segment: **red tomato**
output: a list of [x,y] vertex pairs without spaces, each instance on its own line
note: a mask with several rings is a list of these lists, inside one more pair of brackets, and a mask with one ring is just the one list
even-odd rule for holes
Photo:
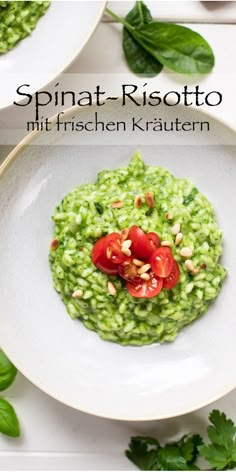
[[149,258],[153,251],[153,248],[147,236],[140,227],[139,227],[135,225],[130,228],[129,234],[127,238],[132,240],[131,250],[133,255],[142,260],[145,260]]
[[171,272],[170,273],[167,277],[163,279],[163,288],[170,289],[171,289],[177,284],[179,279],[180,273],[179,267],[177,262],[173,259]]
[[161,241],[159,236],[154,232],[151,232],[147,233],[147,236],[150,242],[152,247],[153,247],[153,251],[154,250],[161,246]]
[[145,281],[139,277],[136,278],[132,281],[127,281],[126,283],[126,287],[130,294],[135,297],[138,298],[150,298],[155,296],[159,294],[162,288],[163,284],[163,279],[158,277],[152,272],[147,272],[150,276],[150,280],[149,281]]
[[105,237],[105,243],[104,241],[106,253],[107,258],[114,264],[119,264],[126,260],[127,256],[124,255],[121,250],[121,244],[123,241],[121,234],[113,232]]
[[103,237],[98,240],[93,247],[92,252],[92,261],[95,266],[100,270],[105,273],[109,275],[115,275],[118,273],[118,269],[117,265],[113,264],[106,256],[106,250],[104,242],[105,244],[106,237]]
[[171,250],[167,247],[161,247],[157,249],[156,249],[151,256],[150,261],[151,267],[154,273],[158,276],[163,278],[168,277],[171,271],[173,262],[173,258]]
[[121,277],[126,280],[132,280],[139,275],[137,273],[138,268],[133,262],[134,257],[128,257],[127,259],[118,266],[118,272]]

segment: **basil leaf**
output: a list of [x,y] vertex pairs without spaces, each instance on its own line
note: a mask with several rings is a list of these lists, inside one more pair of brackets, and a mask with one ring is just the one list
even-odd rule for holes
[[142,47],[165,66],[179,73],[188,74],[202,74],[210,72],[214,65],[214,55],[210,46],[204,38],[199,34],[186,27],[173,24],[158,22],[153,22],[148,24],[144,24],[138,27],[129,29],[130,33]]
[[18,419],[14,409],[6,399],[0,398],[0,432],[4,434],[12,437],[16,437],[20,436],[20,428]]
[[0,352],[0,391],[2,391],[8,388],[13,382],[16,376],[17,371],[15,367],[14,366],[5,355],[1,349]]
[[[123,48],[126,59],[128,64],[130,68],[135,74],[149,76],[154,76],[158,74],[162,69],[162,64],[145,50],[133,37],[128,30],[124,26],[123,31]],[[144,24],[152,23],[152,17],[150,11],[142,1],[137,1],[134,7],[128,14],[125,19],[125,21],[135,28]]]

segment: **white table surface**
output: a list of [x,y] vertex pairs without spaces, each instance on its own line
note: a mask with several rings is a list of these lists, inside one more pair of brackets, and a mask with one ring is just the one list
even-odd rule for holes
[[[178,418],[154,422],[120,422],[98,418],[72,410],[49,397],[31,384],[19,373],[13,387],[6,392],[6,396],[15,407],[21,423],[22,435],[20,439],[16,440],[1,436],[0,441],[0,470],[131,470],[135,469],[123,454],[131,435],[142,434],[156,435],[164,442],[187,432],[205,432],[208,414],[213,407],[223,410],[236,421],[236,391],[232,392],[214,404],[190,414]],[[210,42],[217,58],[217,64],[213,73],[205,79],[207,85],[217,87],[220,79],[225,92],[225,105],[218,112],[231,126],[235,126],[235,97],[233,84],[236,76],[235,51],[236,26],[231,24],[236,21],[236,2],[228,2],[225,8],[216,2],[212,2],[212,7],[207,8],[200,2],[188,2],[188,7],[186,2],[182,2],[181,12],[174,4],[178,2],[167,2],[168,8],[164,8],[164,2],[160,2],[160,10],[156,2],[148,1],[153,11],[163,19],[177,19],[181,16],[182,21],[201,21],[205,24],[196,23],[193,28],[204,35]],[[128,73],[127,67],[123,59],[119,26],[106,20],[100,25],[82,53],[65,73],[69,74],[81,73]],[[13,146],[1,146],[4,141],[3,129],[18,128],[23,116],[13,108],[0,111],[0,162]],[[125,2],[112,2],[112,8],[122,14],[126,12]],[[172,81],[172,77],[166,73],[162,73],[161,81]],[[167,16],[171,4],[172,18]]]

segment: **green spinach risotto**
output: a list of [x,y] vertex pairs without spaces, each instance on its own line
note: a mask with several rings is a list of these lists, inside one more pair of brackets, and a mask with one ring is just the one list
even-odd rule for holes
[[181,328],[187,325],[204,313],[219,294],[226,271],[219,263],[219,258],[222,252],[222,233],[218,226],[212,205],[188,179],[177,179],[169,172],[161,167],[145,165],[140,155],[135,152],[128,166],[114,170],[105,170],[99,173],[95,184],[83,184],[68,193],[56,208],[53,218],[55,225],[53,237],[51,242],[49,259],[55,288],[63,301],[72,319],[80,319],[88,329],[96,331],[102,339],[116,342],[125,345],[142,345],[158,342],[173,341]]

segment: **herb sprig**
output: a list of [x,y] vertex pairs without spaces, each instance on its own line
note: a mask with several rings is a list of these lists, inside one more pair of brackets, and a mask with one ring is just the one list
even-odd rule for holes
[[144,76],[154,76],[160,73],[164,66],[178,73],[191,75],[198,74],[205,74],[210,72],[214,65],[214,54],[209,44],[201,35],[187,27],[171,23],[153,21],[151,13],[145,4],[140,0],[138,0],[132,9],[124,19],[119,16],[107,7],[106,12],[115,20],[123,24],[123,49],[128,64],[131,70],[136,74]]
[[204,458],[214,470],[231,470],[236,468],[236,427],[232,420],[227,418],[225,414],[213,409],[209,416],[210,425],[207,430],[208,437],[210,442],[209,444],[205,444],[201,436],[197,434],[190,436],[183,436],[179,441],[161,446],[158,440],[153,438],[142,436],[132,437],[129,445],[129,449],[125,452],[127,457],[141,470],[166,470],[170,471],[189,470],[200,470],[196,463],[198,457]]
[[[5,399],[1,397],[0,400],[0,433],[13,437],[17,437],[20,436],[20,428],[19,421],[17,417],[16,413],[12,405]],[[0,392],[6,389],[14,382],[17,372],[16,368],[14,366],[0,349]]]

